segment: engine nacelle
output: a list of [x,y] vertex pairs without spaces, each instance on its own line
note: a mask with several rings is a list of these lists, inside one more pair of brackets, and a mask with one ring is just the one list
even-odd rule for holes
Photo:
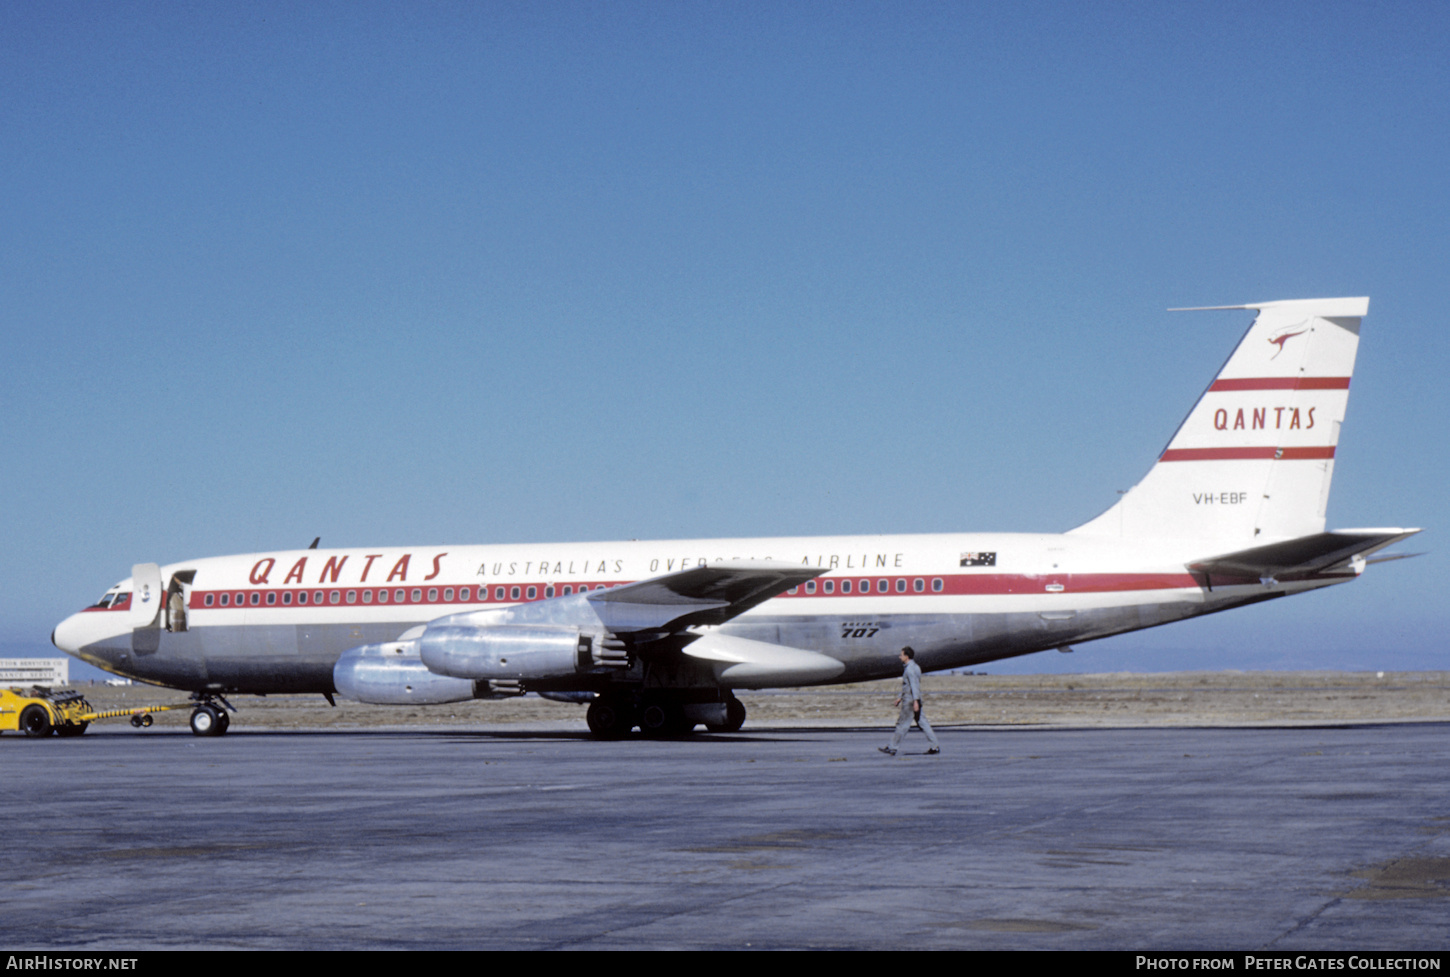
[[474,683],[470,680],[434,674],[419,658],[417,640],[358,646],[343,653],[335,665],[333,672],[334,685],[340,694],[360,702],[375,704],[439,704],[470,700],[476,697]]
[[475,626],[445,624],[427,628],[418,640],[421,662],[439,675],[472,680],[530,680],[567,678],[592,670],[592,638],[575,627],[548,625],[509,625]]

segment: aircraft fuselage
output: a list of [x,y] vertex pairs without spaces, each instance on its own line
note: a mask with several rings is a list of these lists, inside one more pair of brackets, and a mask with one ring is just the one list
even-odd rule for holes
[[[185,620],[172,620],[166,590],[143,596],[131,579],[115,585],[101,603],[67,619],[55,631],[57,645],[102,668],[134,678],[193,691],[260,693],[333,692],[333,667],[341,653],[358,645],[393,641],[410,629],[449,614],[505,608],[609,588],[697,566],[739,559],[785,561],[825,572],[713,630],[826,655],[844,665],[834,682],[867,680],[899,673],[899,648],[912,645],[924,670],[962,667],[1100,638],[1352,579],[1347,571],[1267,584],[1251,578],[1216,582],[1211,591],[1185,565],[1204,554],[1196,541],[1119,541],[1046,534],[917,535],[281,551],[188,561],[160,568],[161,581],[188,580],[178,587]],[[559,688],[579,683],[535,682],[534,686]]]

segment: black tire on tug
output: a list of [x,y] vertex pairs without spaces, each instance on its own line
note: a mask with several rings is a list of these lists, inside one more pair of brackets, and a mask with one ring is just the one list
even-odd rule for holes
[[213,736],[220,735],[221,723],[218,711],[210,705],[201,705],[194,710],[190,718],[190,725],[194,734],[198,736]]
[[50,735],[53,729],[48,712],[45,707],[38,704],[32,704],[23,710],[20,717],[20,727],[28,737],[44,737]]
[[631,726],[628,710],[616,698],[602,697],[597,699],[589,705],[586,718],[591,732],[600,737],[607,738],[618,738],[627,734]]

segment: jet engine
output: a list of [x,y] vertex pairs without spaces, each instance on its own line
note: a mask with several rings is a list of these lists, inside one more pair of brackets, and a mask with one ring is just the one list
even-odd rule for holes
[[376,704],[439,704],[470,700],[476,697],[474,681],[435,674],[419,659],[418,641],[414,639],[359,646],[343,653],[333,668],[333,684],[340,694],[357,701]]
[[553,625],[508,625],[476,626],[442,624],[428,627],[418,640],[421,662],[440,676],[451,676],[455,679],[520,681],[566,678],[592,670],[594,666],[593,638],[576,627]]

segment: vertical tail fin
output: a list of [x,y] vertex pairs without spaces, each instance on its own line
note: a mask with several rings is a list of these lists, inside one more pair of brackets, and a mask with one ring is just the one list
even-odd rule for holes
[[1214,308],[1255,309],[1259,313],[1223,368],[1193,408],[1147,476],[1108,511],[1071,532],[1084,535],[1139,537],[1192,537],[1231,540],[1286,538],[1322,532],[1338,437],[1344,417],[1362,317],[1367,313],[1367,297],[1283,301]]

